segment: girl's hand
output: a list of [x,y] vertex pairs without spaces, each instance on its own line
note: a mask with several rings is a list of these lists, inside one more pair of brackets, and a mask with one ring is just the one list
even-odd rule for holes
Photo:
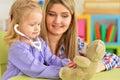
[[72,62],[68,62],[66,65],[66,67],[72,68],[76,68],[77,66],[77,64],[71,61]]

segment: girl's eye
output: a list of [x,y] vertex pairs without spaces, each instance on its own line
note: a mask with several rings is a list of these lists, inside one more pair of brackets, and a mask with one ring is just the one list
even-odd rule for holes
[[40,26],[40,23],[37,25]]
[[31,27],[35,26],[33,25],[35,24],[30,24]]

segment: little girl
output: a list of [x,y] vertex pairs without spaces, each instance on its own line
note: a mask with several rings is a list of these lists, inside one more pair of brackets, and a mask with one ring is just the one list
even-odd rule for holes
[[8,60],[8,66],[6,71],[3,75],[2,80],[9,80],[7,79],[15,76],[24,74],[28,76],[38,78],[38,77],[43,78],[55,78],[53,79],[59,78],[59,71],[62,67],[66,66],[75,68],[73,67],[77,66],[73,63],[69,62],[71,60],[64,58],[66,59],[62,59],[62,60],[54,55],[52,55],[50,50],[48,46],[43,40],[42,38],[38,37],[38,36],[40,33],[40,26],[42,17],[42,13],[40,8],[39,5],[31,0],[16,0],[12,6],[11,8],[10,15],[10,24],[9,28],[8,33],[5,37],[6,44],[7,42],[10,47],[9,49]]

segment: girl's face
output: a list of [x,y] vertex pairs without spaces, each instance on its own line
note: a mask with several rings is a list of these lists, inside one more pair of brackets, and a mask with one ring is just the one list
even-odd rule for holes
[[46,17],[46,23],[48,31],[48,34],[55,35],[59,35],[60,36],[65,32],[66,32],[70,25],[72,16],[71,15],[71,14],[67,8],[61,4],[53,4],[49,10]]
[[40,25],[42,17],[42,15],[40,11],[36,10],[35,10],[31,12],[29,16],[25,17],[27,18],[25,19],[22,21],[21,21],[19,30],[31,39],[34,40],[32,39],[36,38],[36,35],[37,37],[40,33]]

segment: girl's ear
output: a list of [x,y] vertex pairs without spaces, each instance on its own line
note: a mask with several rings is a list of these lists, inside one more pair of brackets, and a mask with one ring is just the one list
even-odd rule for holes
[[15,25],[16,23],[16,21],[12,19],[11,22],[11,24]]

